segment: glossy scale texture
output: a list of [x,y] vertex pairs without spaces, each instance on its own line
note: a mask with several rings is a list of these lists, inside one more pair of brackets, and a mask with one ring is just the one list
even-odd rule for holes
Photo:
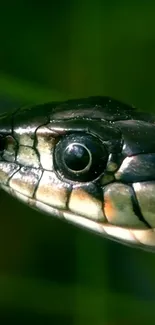
[[[77,100],[71,100],[61,103],[49,103],[24,109],[19,109],[12,113],[0,117],[0,186],[9,193],[34,208],[78,225],[99,234],[132,246],[155,251],[155,245],[155,127],[154,123],[155,117],[145,113],[140,113],[134,108],[107,97],[91,97]],[[79,163],[71,159],[77,159],[77,154],[73,151],[66,157],[66,150],[76,142],[76,150],[80,152],[80,147],[85,148],[81,156],[86,160]],[[70,161],[72,166],[76,166],[75,170],[67,170],[67,163],[70,167]],[[81,171],[80,166],[85,166]]]

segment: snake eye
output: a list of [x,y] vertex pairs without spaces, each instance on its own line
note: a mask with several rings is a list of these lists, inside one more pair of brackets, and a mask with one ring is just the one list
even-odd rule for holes
[[56,171],[62,176],[66,178],[74,181],[85,182],[90,181],[97,178],[97,177],[104,172],[108,158],[108,154],[106,149],[104,145],[100,140],[93,136],[86,134],[77,134],[73,133],[75,134],[70,134],[65,136],[60,139],[56,146],[54,154],[54,162]]

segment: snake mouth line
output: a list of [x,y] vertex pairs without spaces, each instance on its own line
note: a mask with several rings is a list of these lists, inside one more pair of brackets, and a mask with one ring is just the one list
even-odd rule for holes
[[12,189],[5,185],[3,185],[2,188],[3,189],[12,196],[14,197],[38,211],[38,209],[49,215],[68,222],[70,224],[75,224],[78,228],[82,228],[87,230],[100,236],[103,236],[111,239],[119,243],[123,243],[128,246],[132,246],[136,248],[143,248],[145,250],[154,252],[155,248],[155,228],[149,229],[137,229],[131,228],[121,227],[104,222],[97,222],[95,221],[74,213],[68,210],[60,210],[56,208],[39,201],[30,198]]

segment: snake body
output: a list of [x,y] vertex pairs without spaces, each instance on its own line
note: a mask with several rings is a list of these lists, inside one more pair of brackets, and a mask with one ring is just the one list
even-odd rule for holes
[[108,97],[92,97],[44,104],[24,109],[18,109],[12,113],[0,115],[0,187],[15,197],[21,200],[31,207],[48,214],[78,225],[99,234],[132,246],[153,251],[155,250],[155,123],[155,116],[145,113],[139,113],[135,108]]

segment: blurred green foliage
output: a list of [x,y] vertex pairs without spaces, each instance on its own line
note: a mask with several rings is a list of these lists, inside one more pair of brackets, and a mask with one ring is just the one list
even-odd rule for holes
[[[93,95],[109,95],[137,106],[142,110],[155,111],[155,3],[150,1],[90,1],[22,1],[9,1],[0,4],[0,82],[1,112],[8,101],[7,110],[18,103],[27,104]],[[48,323],[53,324],[97,325],[104,324],[155,324],[155,280],[154,276],[155,264],[155,255],[122,246],[100,238],[55,219],[50,218],[32,210],[1,192],[0,194],[1,209],[0,228],[0,323],[14,323],[24,324],[31,323],[44,324]]]

